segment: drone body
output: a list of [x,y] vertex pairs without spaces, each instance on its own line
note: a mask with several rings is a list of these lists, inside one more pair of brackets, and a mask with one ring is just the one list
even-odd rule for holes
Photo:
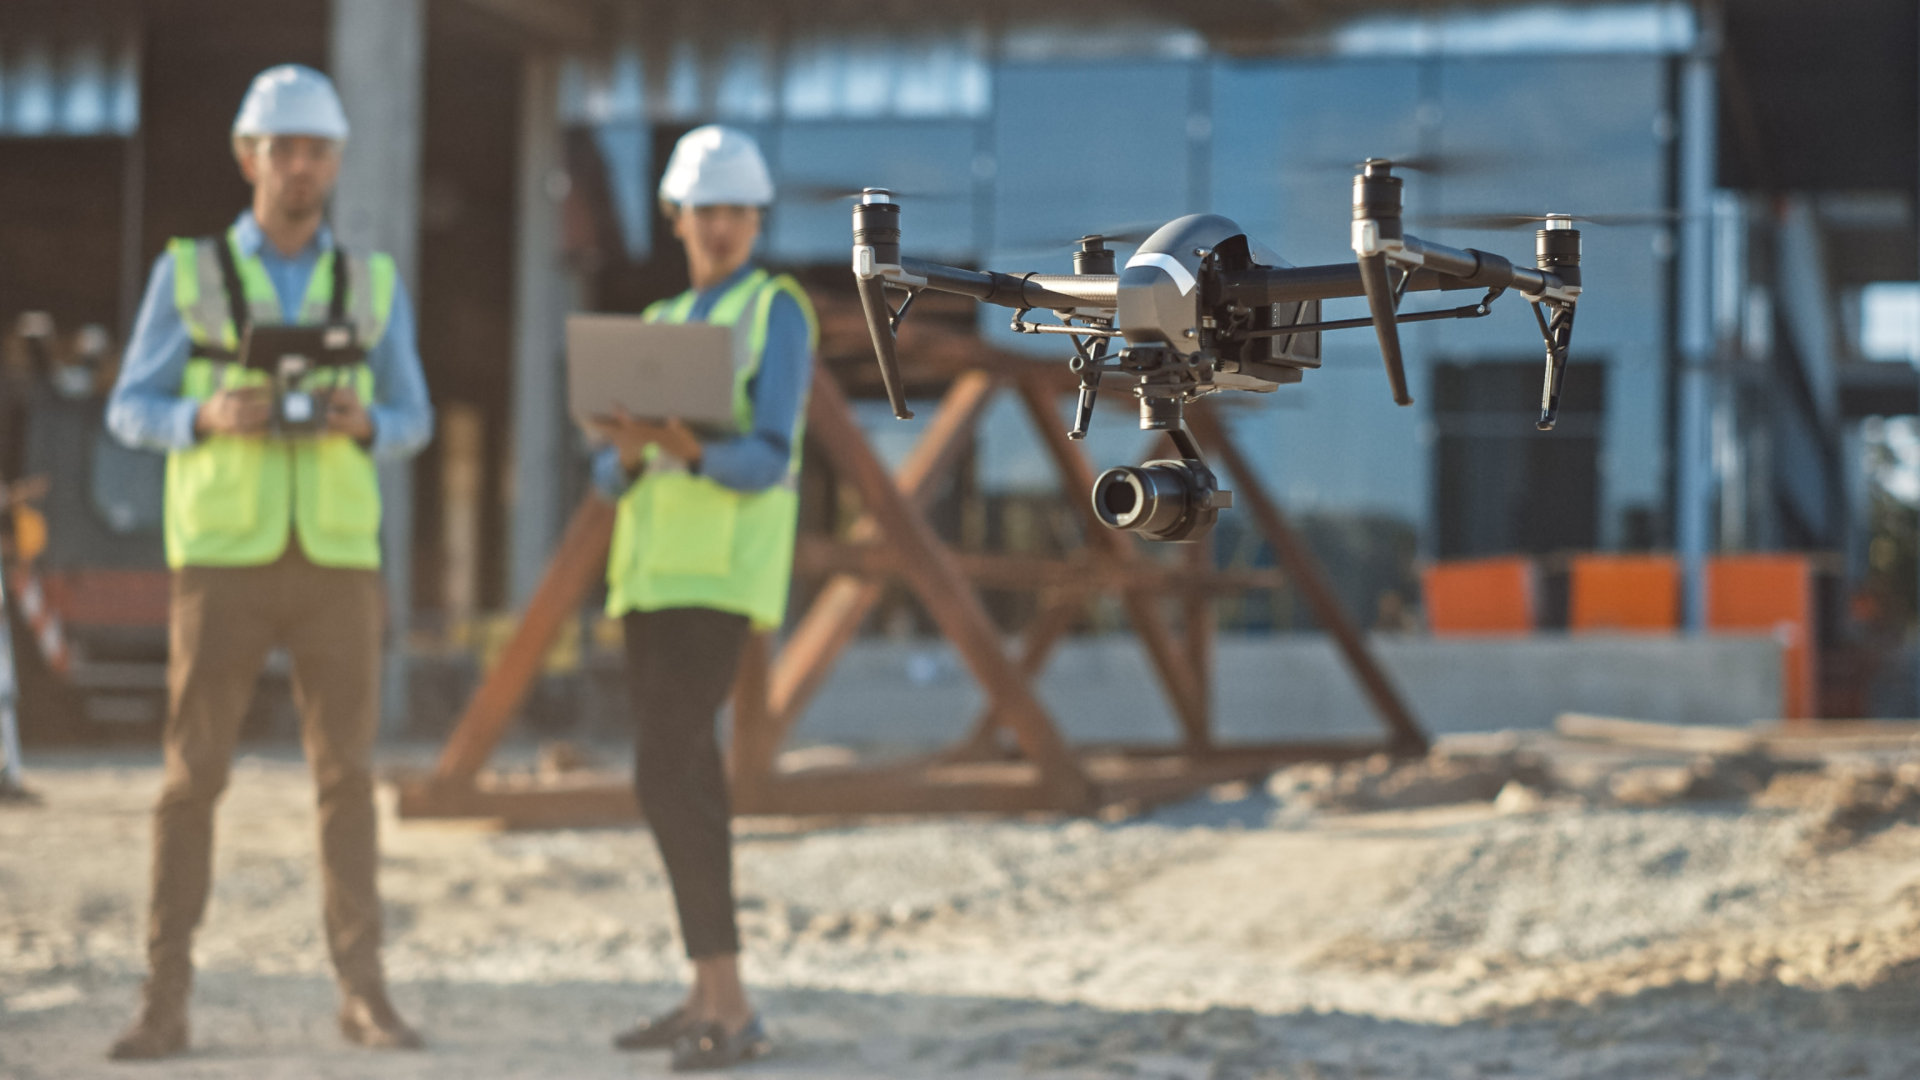
[[[1092,491],[1095,512],[1107,526],[1170,542],[1199,539],[1231,504],[1183,423],[1184,404],[1223,390],[1270,392],[1320,366],[1320,333],[1373,326],[1396,403],[1410,405],[1397,327],[1402,322],[1482,317],[1509,287],[1527,297],[1534,308],[1548,353],[1538,428],[1552,428],[1580,284],[1580,235],[1569,216],[1550,215],[1536,235],[1535,267],[1522,267],[1492,253],[1433,244],[1405,234],[1401,222],[1401,183],[1385,159],[1370,159],[1353,181],[1352,263],[1292,268],[1249,237],[1231,220],[1211,213],[1183,216],[1157,229],[1119,269],[1101,236],[1082,237],[1071,275],[1009,274],[931,264],[901,255],[900,208],[883,189],[867,189],[854,209],[853,267],[883,378],[896,415],[907,419],[893,332],[919,290],[933,288],[1016,309],[1013,330],[1067,335],[1075,348],[1069,365],[1080,380],[1079,402],[1069,437],[1084,438],[1103,379],[1126,379],[1139,403],[1141,428],[1167,432],[1182,457],[1107,470]],[[1479,303],[1402,315],[1399,303],[1409,291],[1485,289]],[[1322,321],[1321,300],[1365,296],[1369,317]],[[909,294],[897,311],[885,298],[888,286]],[[1048,310],[1059,322],[1029,322],[1033,310]]]

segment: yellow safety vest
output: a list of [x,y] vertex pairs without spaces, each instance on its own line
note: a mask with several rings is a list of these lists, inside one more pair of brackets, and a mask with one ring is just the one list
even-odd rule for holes
[[[169,566],[258,566],[279,559],[295,530],[305,555],[319,566],[378,569],[381,504],[376,470],[370,455],[348,436],[330,433],[288,439],[210,435],[191,447],[171,452],[167,458],[164,536]],[[254,324],[282,324],[281,304],[260,258],[243,256],[231,232],[220,238],[177,238],[168,243],[175,279],[174,301],[193,345],[181,384],[181,396],[204,401],[221,388],[269,385],[268,374],[233,363],[240,336],[221,266],[221,244],[226,244],[241,286],[246,314]],[[341,253],[329,250],[318,258],[297,325],[325,325],[336,311],[353,325],[359,346],[371,348],[383,335],[395,293],[396,271],[390,256],[346,257],[345,267],[334,266]],[[364,362],[342,369],[315,371],[306,382],[311,389],[350,384],[365,403],[375,400],[372,372]],[[335,304],[336,279],[345,276],[347,297]]]
[[[691,472],[669,456],[651,452],[643,475],[620,499],[608,566],[608,615],[697,606],[746,615],[757,629],[777,629],[784,617],[790,584],[798,506],[798,486],[806,394],[803,388],[787,474],[780,483],[759,492],[743,493]],[[734,419],[740,433],[750,432],[755,424],[750,386],[761,366],[773,300],[783,292],[799,302],[809,330],[809,350],[817,345],[818,329],[810,301],[794,279],[756,269],[722,295],[706,317],[709,324],[733,326],[745,317],[749,341],[734,376]],[[648,321],[685,323],[697,297],[690,291],[652,305],[643,314]]]

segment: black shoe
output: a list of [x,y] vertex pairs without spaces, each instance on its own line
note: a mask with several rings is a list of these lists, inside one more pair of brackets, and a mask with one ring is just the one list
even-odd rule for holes
[[673,1047],[677,1041],[690,1027],[684,1005],[675,1008],[669,1012],[650,1019],[641,1019],[632,1027],[615,1035],[612,1043],[616,1049],[627,1051],[666,1049]]
[[723,1069],[762,1057],[773,1049],[757,1014],[738,1032],[729,1035],[720,1023],[707,1022],[696,1025],[682,1035],[674,1045],[671,1068],[675,1072],[701,1071]]

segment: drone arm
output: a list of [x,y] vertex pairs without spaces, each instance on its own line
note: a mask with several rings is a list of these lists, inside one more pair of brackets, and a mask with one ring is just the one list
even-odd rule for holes
[[[1558,297],[1579,291],[1555,274],[1517,266],[1500,256],[1472,249],[1456,250],[1407,237],[1408,249],[1418,248],[1426,259],[1422,268],[1411,270],[1403,288],[1406,292],[1509,288],[1531,297]],[[1224,300],[1246,307],[1365,296],[1359,265],[1347,263],[1281,268],[1259,268],[1221,273],[1219,280]]]
[[975,271],[902,256],[898,275],[885,275],[901,287],[922,287],[968,296],[979,301],[1017,309],[1113,311],[1117,303],[1118,275],[1015,275],[994,271]]
[[1564,275],[1514,264],[1504,257],[1475,249],[1457,249],[1409,236],[1404,239],[1405,262],[1416,262],[1419,267],[1459,280],[1469,287],[1510,288],[1533,299],[1573,302],[1581,291],[1576,279],[1566,281]]

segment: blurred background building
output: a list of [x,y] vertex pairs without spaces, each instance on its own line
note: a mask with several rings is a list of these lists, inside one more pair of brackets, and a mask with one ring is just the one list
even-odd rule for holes
[[[1584,296],[1559,431],[1534,432],[1541,350],[1525,305],[1500,305],[1491,319],[1408,328],[1414,408],[1393,407],[1366,332],[1327,335],[1324,368],[1275,396],[1235,409],[1230,420],[1362,619],[1404,626],[1422,609],[1420,567],[1478,557],[1530,555],[1545,577],[1536,626],[1566,627],[1565,556],[1580,552],[1673,552],[1689,585],[1676,624],[1705,621],[1703,560],[1720,551],[1808,554],[1831,712],[1911,711],[1915,585],[1920,335],[1920,17],[1906,0],[1435,4],[1388,0],[977,3],[968,5],[545,0],[8,0],[0,17],[0,327],[26,311],[50,312],[62,334],[91,323],[123,342],[149,266],[167,237],[219,230],[246,200],[225,135],[248,79],[274,62],[306,62],[335,74],[356,127],[333,217],[344,244],[394,251],[413,289],[441,433],[412,468],[389,476],[388,548],[397,612],[424,644],[526,600],[585,482],[580,443],[564,412],[559,330],[569,309],[630,310],[684,285],[684,268],[651,196],[671,141],[695,124],[723,120],[758,136],[782,185],[763,243],[767,259],[800,272],[828,315],[824,360],[857,384],[871,362],[847,273],[847,193],[872,184],[902,191],[909,252],[954,263],[1065,273],[1074,238],[1206,210],[1227,215],[1296,265],[1347,261],[1349,178],[1363,156],[1407,157],[1410,230],[1448,244],[1525,255],[1531,231],[1486,229],[1476,214],[1588,214]],[[53,540],[39,562],[78,649],[128,685],[157,604],[159,459],[121,452],[97,428],[98,398],[18,386],[1,463],[8,477],[47,471]],[[1074,541],[1044,457],[1011,408],[988,418],[962,478],[934,515],[966,547],[1038,549]],[[981,348],[1035,352],[994,307],[930,312]],[[1309,626],[1284,595],[1219,606],[1223,624],[1252,632]],[[1097,466],[1137,461],[1142,435],[1116,413],[1089,440]],[[1272,557],[1230,514],[1212,542],[1216,562],[1262,564]],[[867,428],[884,452],[901,453],[917,434],[874,402]],[[815,529],[839,520],[831,479],[813,477],[808,514]],[[406,653],[396,648],[392,713],[407,713]]]

